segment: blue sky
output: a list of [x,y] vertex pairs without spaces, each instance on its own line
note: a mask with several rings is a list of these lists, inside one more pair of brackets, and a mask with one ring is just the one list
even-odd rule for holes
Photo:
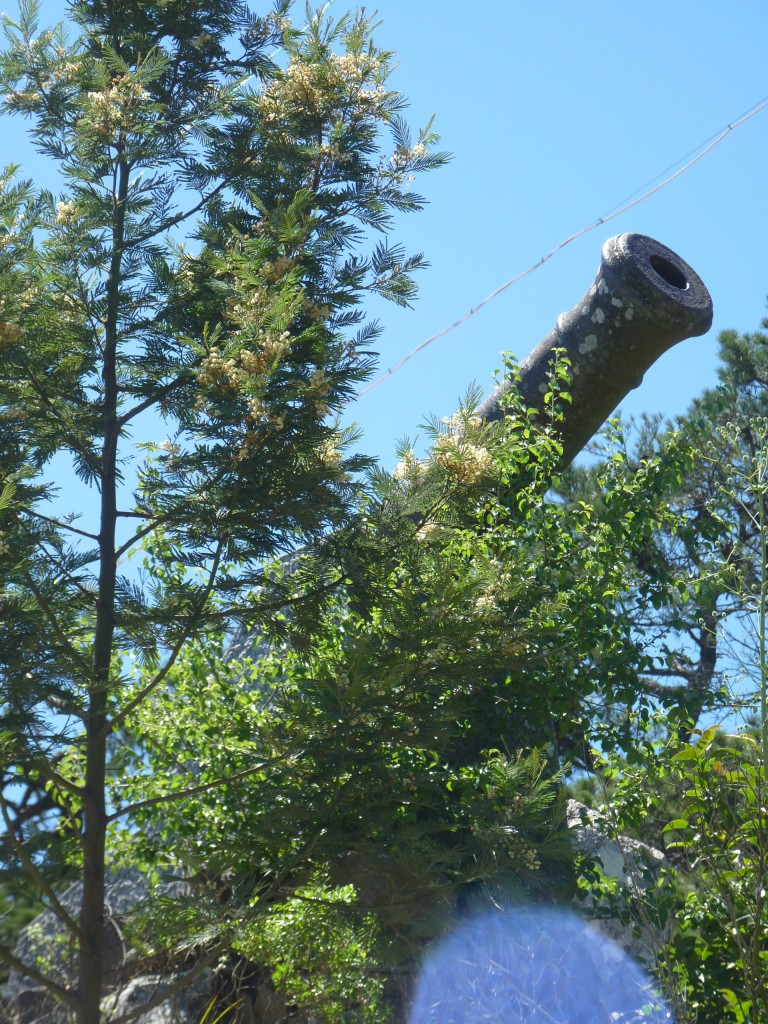
[[[420,182],[431,203],[426,212],[403,222],[407,244],[426,253],[433,267],[422,275],[422,295],[413,312],[383,311],[387,332],[381,346],[383,367],[391,366],[416,345],[469,310],[495,288],[542,257],[566,237],[599,217],[768,94],[765,46],[768,10],[764,3],[738,0],[728,5],[710,0],[646,0],[642,3],[557,0],[490,0],[474,6],[452,0],[379,0],[380,43],[399,51],[396,84],[410,96],[412,120],[421,124],[431,113],[454,162]],[[571,308],[592,281],[604,239],[629,230],[650,234],[679,252],[703,278],[714,299],[715,321],[709,336],[684,342],[661,359],[623,406],[628,412],[657,411],[669,416],[683,412],[692,397],[715,382],[717,335],[721,329],[757,330],[764,314],[768,280],[767,218],[768,114],[767,109],[739,128],[679,179],[630,212],[580,238],[528,278],[510,288],[458,330],[437,341],[357,403],[355,412],[371,449],[390,459],[392,438],[413,433],[425,413],[449,414],[472,379],[488,387],[501,350],[510,349],[521,359],[550,330],[560,312]]]
[[[393,81],[411,99],[410,120],[418,126],[434,113],[444,146],[455,154],[451,164],[417,183],[431,202],[424,213],[404,218],[398,234],[410,250],[424,251],[433,266],[421,275],[421,296],[413,310],[399,310],[387,303],[373,303],[370,310],[387,328],[380,344],[382,370],[393,365],[420,342],[467,312],[498,286],[539,259],[570,234],[586,226],[768,95],[765,46],[768,11],[762,0],[677,0],[611,3],[606,0],[489,0],[474,7],[458,0],[379,0],[379,44],[398,52],[400,63]],[[459,329],[435,342],[349,410],[365,431],[361,447],[392,465],[395,440],[415,433],[428,414],[449,415],[472,380],[489,390],[503,349],[523,358],[592,282],[604,239],[627,230],[650,234],[679,252],[702,276],[714,298],[715,322],[709,336],[684,342],[660,360],[624,405],[626,412],[657,411],[669,416],[683,412],[692,397],[715,382],[717,335],[721,329],[756,330],[764,314],[768,279],[768,251],[764,236],[768,210],[768,113],[767,109],[736,130],[689,171],[640,206],[572,243],[550,262],[500,296]],[[3,121],[4,159],[22,162],[23,171],[39,179],[39,162],[25,144],[21,120]],[[58,20],[65,6],[60,0],[44,0],[42,22]],[[331,12],[342,14],[346,0],[333,0]]]

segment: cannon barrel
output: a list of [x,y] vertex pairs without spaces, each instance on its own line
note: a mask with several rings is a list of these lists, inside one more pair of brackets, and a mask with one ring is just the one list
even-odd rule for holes
[[[639,386],[647,369],[666,351],[681,340],[708,332],[713,314],[711,295],[695,271],[675,252],[648,236],[628,232],[610,239],[603,246],[601,263],[592,286],[572,310],[559,316],[555,327],[521,363],[519,390],[529,408],[543,409],[543,395],[549,390],[547,382],[555,348],[564,350],[571,364],[569,391],[573,401],[564,408],[561,428],[563,447],[562,465],[567,467],[632,388]],[[476,412],[487,421],[503,417],[500,398],[515,382],[505,380],[483,402]]]

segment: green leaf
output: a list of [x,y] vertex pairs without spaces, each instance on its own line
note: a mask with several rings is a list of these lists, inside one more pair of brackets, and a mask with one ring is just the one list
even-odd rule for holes
[[678,818],[668,823],[662,830],[663,833],[672,830],[681,830],[686,829],[690,826],[687,818]]
[[0,512],[5,511],[10,505],[16,493],[16,486],[11,481],[7,481],[3,487],[2,492],[0,492]]

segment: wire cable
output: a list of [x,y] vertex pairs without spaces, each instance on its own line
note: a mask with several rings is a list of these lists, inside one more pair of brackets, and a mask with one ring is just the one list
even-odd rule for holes
[[[687,160],[681,167],[635,199],[636,194],[667,171],[662,172],[622,201],[620,205],[568,237],[535,263],[498,287],[477,305],[447,327],[434,334],[418,345],[398,362],[359,391],[354,401],[368,393],[399,370],[416,355],[435,341],[458,328],[508,288],[527,277],[550,260],[565,247],[582,236],[637,206],[674,181],[710,152],[734,130],[768,107],[768,97],[765,97],[741,116],[707,139],[673,164],[667,170]],[[690,160],[686,158],[696,153]]]

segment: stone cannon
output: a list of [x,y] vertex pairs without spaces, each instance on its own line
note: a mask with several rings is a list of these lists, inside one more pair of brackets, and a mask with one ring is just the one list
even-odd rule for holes
[[[601,263],[592,286],[570,312],[561,314],[555,327],[520,365],[520,389],[527,406],[541,409],[554,349],[563,349],[571,362],[570,403],[564,410],[562,425],[563,465],[567,467],[632,388],[639,386],[647,369],[666,351],[681,340],[708,332],[713,314],[711,295],[695,271],[675,252],[648,236],[631,233],[610,238],[603,246]],[[498,400],[514,383],[506,380],[485,399],[476,412],[485,420],[495,420],[504,415]]]

